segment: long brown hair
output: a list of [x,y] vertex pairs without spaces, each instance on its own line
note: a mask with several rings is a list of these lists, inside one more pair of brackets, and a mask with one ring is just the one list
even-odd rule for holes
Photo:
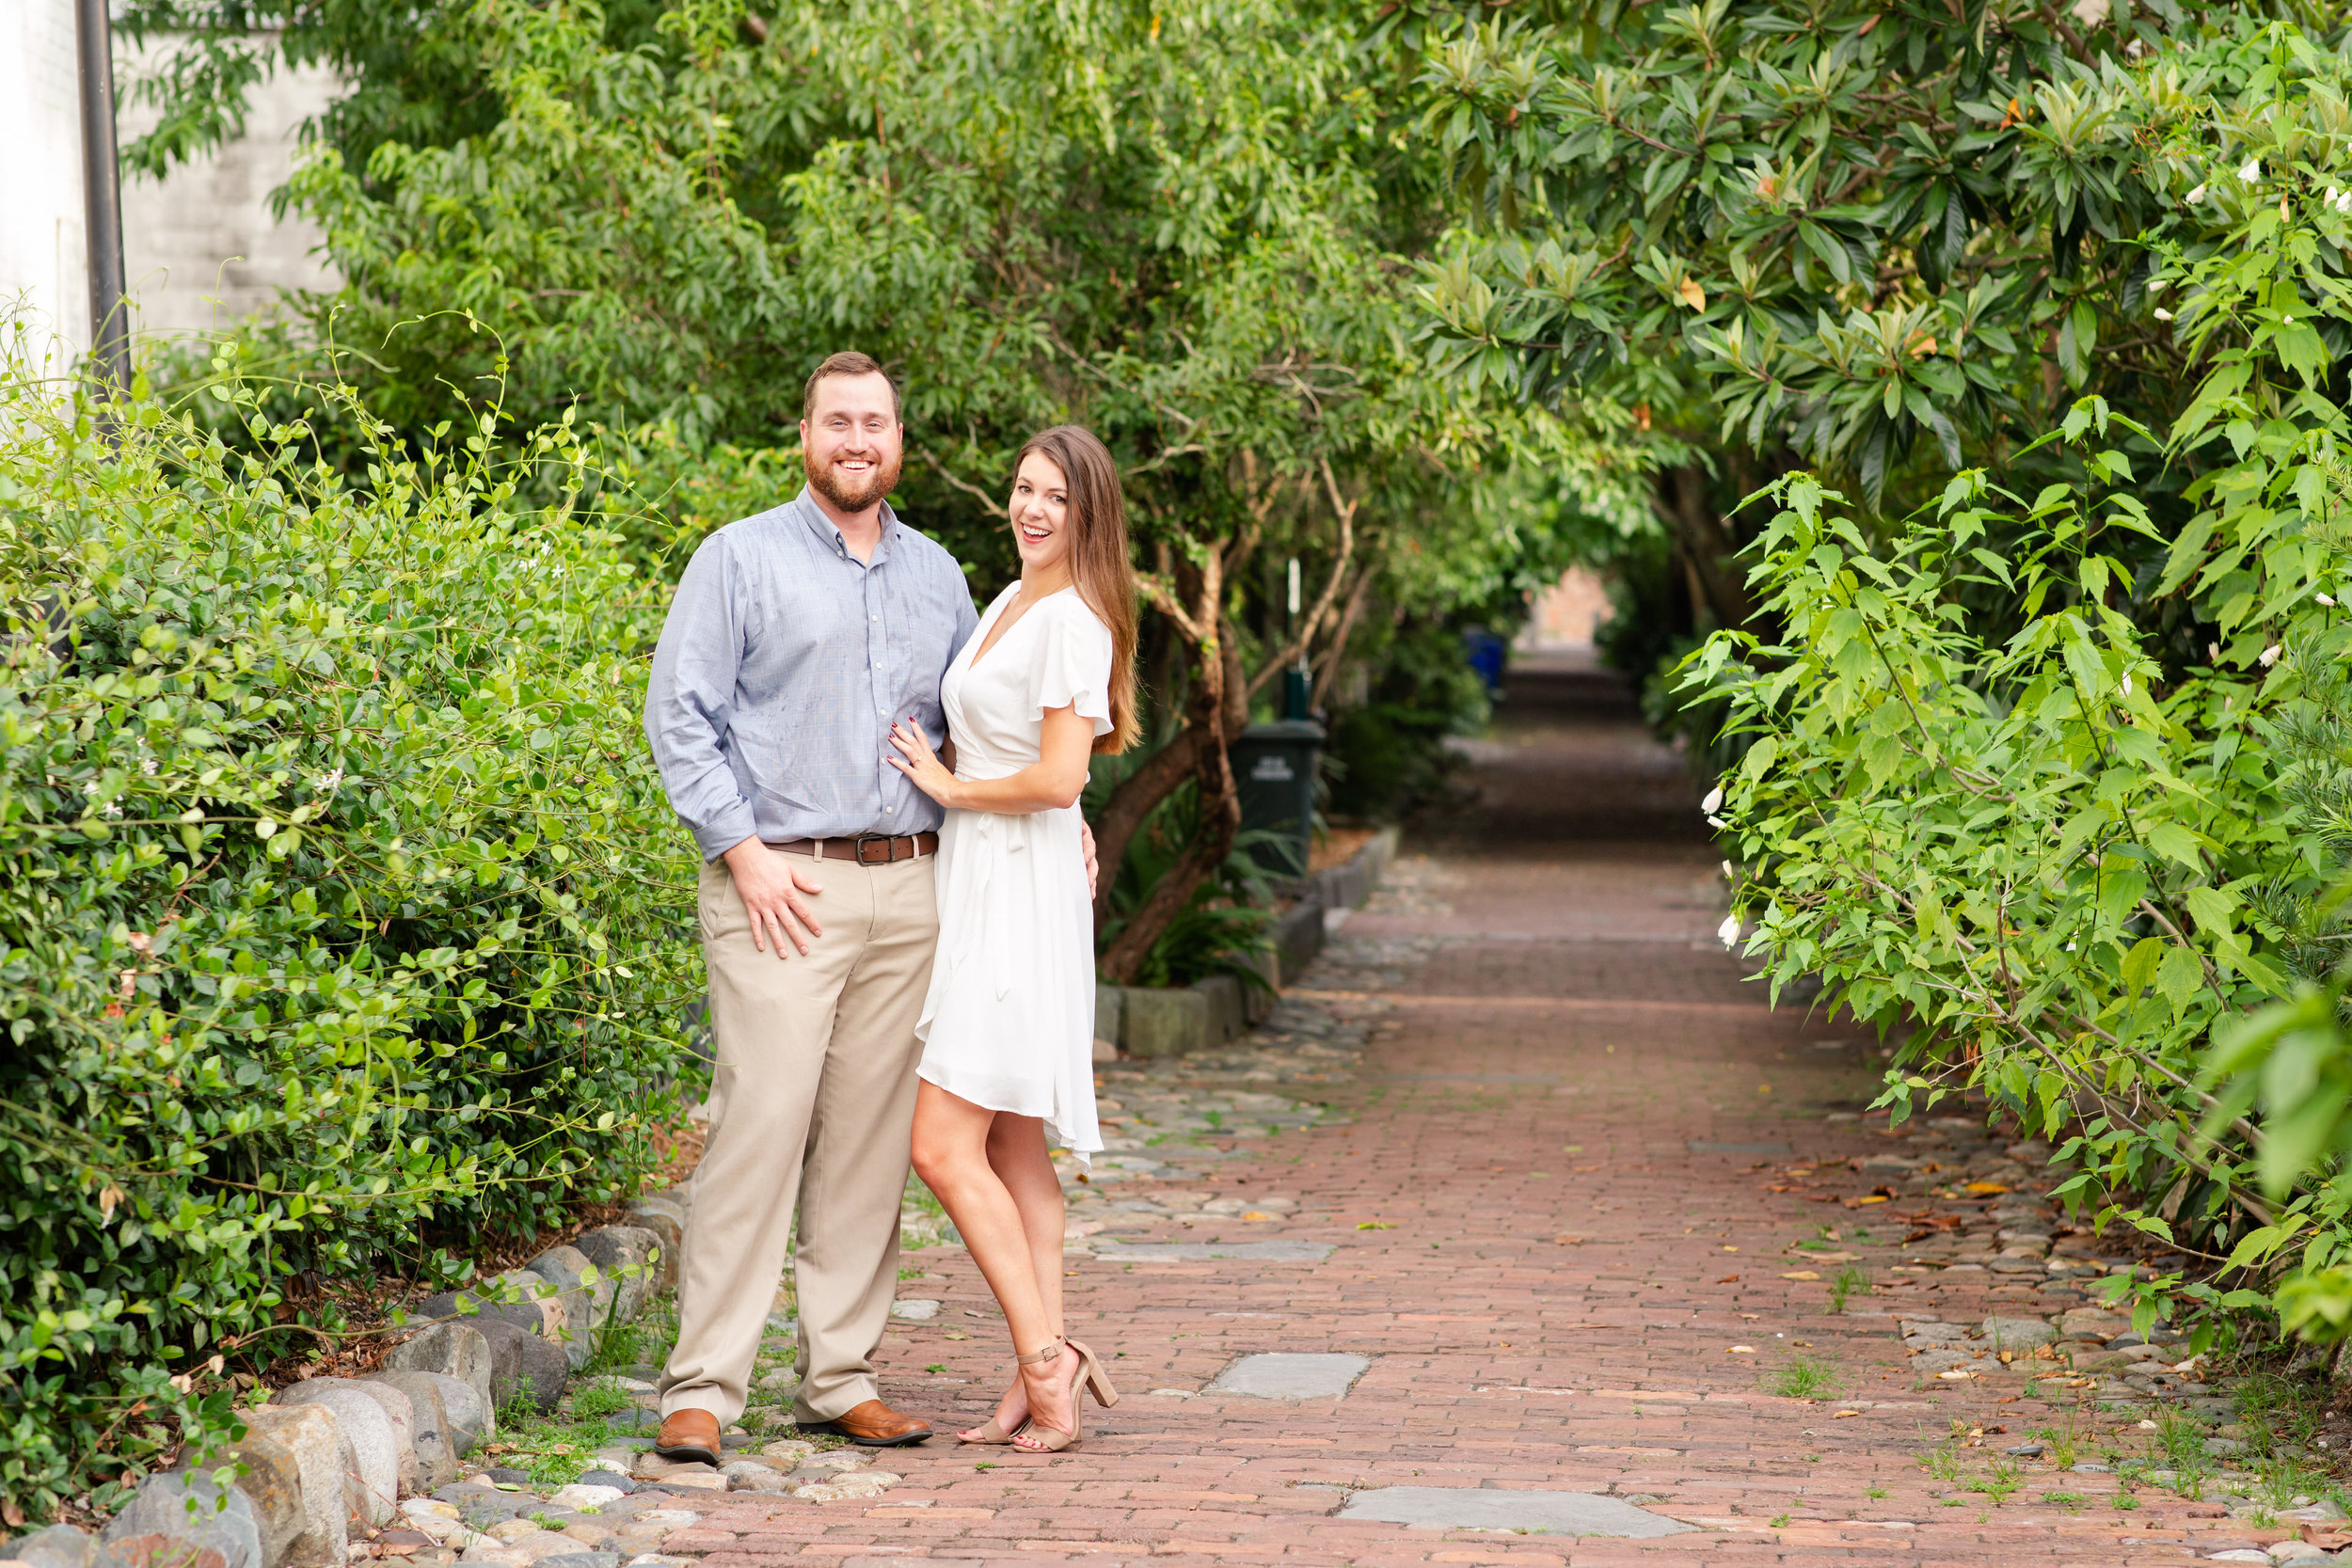
[[1102,753],[1121,752],[1140,739],[1135,669],[1138,619],[1121,488],[1115,460],[1101,440],[1083,427],[1061,424],[1032,436],[1016,455],[1015,467],[1032,452],[1045,456],[1062,471],[1073,530],[1070,560],[1073,578],[1080,597],[1110,631],[1114,646],[1109,696],[1111,731],[1094,740],[1093,751]]

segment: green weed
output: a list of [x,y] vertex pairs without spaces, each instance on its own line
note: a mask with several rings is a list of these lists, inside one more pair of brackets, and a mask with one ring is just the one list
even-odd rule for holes
[[1996,1507],[2022,1486],[2018,1465],[2005,1458],[1995,1458],[1991,1463],[1985,1474],[1972,1479],[1966,1484],[1968,1490],[1989,1497]]
[[1871,1284],[1868,1275],[1857,1266],[1850,1264],[1841,1269],[1830,1283],[1829,1312],[1844,1313],[1849,1297],[1857,1294],[1867,1296],[1870,1293]]
[[629,1399],[610,1377],[599,1377],[572,1396],[571,1406],[573,1417],[582,1419],[594,1419],[609,1417],[631,1406]]
[[1834,1369],[1825,1361],[1808,1354],[1798,1354],[1775,1372],[1769,1390],[1779,1397],[1799,1400],[1817,1400],[1827,1397],[1835,1388],[1836,1379]]

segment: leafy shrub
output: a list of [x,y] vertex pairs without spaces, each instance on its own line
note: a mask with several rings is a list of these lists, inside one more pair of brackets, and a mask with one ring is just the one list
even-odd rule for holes
[[[440,1240],[532,1232],[572,1200],[620,1195],[649,1167],[687,985],[686,853],[636,732],[643,649],[660,609],[604,523],[576,504],[594,466],[565,427],[508,443],[491,412],[415,453],[393,449],[371,416],[330,389],[310,421],[249,424],[233,451],[180,411],[142,398],[95,418],[29,372],[19,338],[0,365],[0,1001],[9,1048],[0,1059],[0,1495],[33,1515],[228,1429],[227,1364],[262,1365],[307,1342],[282,1288],[294,1273],[462,1275]],[[341,481],[314,454],[325,429],[373,446],[362,483]],[[225,349],[207,394],[233,415],[258,406]]]
[[1443,746],[1449,736],[1475,734],[1490,719],[1491,707],[1486,689],[1468,660],[1457,630],[1442,621],[1411,622],[1384,647],[1379,673],[1365,704],[1341,711],[1332,723],[1326,766],[1329,784],[1329,811],[1338,817],[1387,821],[1444,798],[1456,764]]
[[[2202,1277],[2107,1282],[2149,1314],[2170,1293],[2204,1303],[2208,1339],[2235,1308],[2270,1308],[2305,1334],[2341,1338],[2352,1325],[2351,1057],[2337,1024],[2344,848],[2342,663],[2351,643],[2344,355],[2352,339],[2352,110],[2345,57],[2278,21],[2209,40],[2210,75],[2150,56],[2135,78],[2178,99],[2162,141],[2110,139],[2155,199],[2114,236],[2135,269],[2124,309],[2182,372],[2136,388],[2160,398],[2169,424],[2136,423],[2091,396],[1995,474],[1968,468],[1906,524],[1855,521],[1808,476],[1785,477],[1751,577],[1765,631],[1717,634],[1689,671],[1755,747],[1724,780],[1720,805],[1752,876],[1740,897],[1776,983],[1812,970],[1860,1017],[1921,1023],[1888,1097],[1912,1104],[1967,1082],[2062,1140],[2060,1194],[2227,1261]],[[2008,494],[2001,474],[2052,479]]]
[[[1148,987],[1182,987],[1215,974],[1230,974],[1253,986],[1267,984],[1261,963],[1271,947],[1274,920],[1269,885],[1250,851],[1264,833],[1241,833],[1216,876],[1201,883],[1152,942],[1132,983]],[[1198,792],[1189,780],[1162,800],[1144,820],[1113,874],[1110,917],[1097,934],[1098,948],[1108,948],[1131,915],[1176,863],[1198,832]],[[1103,776],[1089,786],[1102,796],[1133,763],[1119,758],[1120,766],[1097,767]]]

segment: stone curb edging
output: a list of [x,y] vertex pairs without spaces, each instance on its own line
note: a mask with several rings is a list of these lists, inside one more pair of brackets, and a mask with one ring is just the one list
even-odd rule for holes
[[1394,826],[1381,829],[1345,863],[1288,884],[1298,899],[1275,926],[1273,950],[1267,957],[1267,988],[1247,985],[1232,975],[1215,975],[1181,989],[1097,986],[1097,1036],[1136,1059],[1149,1060],[1187,1055],[1220,1047],[1271,1013],[1275,989],[1293,983],[1322,949],[1329,930],[1371,897],[1395,853],[1399,833]]
[[[208,1462],[146,1477],[129,1504],[94,1535],[66,1524],[32,1531],[0,1545],[0,1568],[339,1568],[351,1558],[353,1532],[402,1523],[412,1500],[452,1489],[461,1477],[460,1458],[494,1433],[496,1409],[517,1394],[550,1411],[610,1325],[633,1320],[654,1295],[674,1283],[686,1213],[681,1193],[639,1197],[628,1206],[628,1224],[597,1227],[491,1281],[522,1301],[479,1300],[461,1291],[427,1299],[413,1317],[428,1320],[392,1343],[380,1370],[358,1378],[314,1377],[278,1391],[265,1405],[240,1412],[247,1433]],[[691,1466],[709,1474],[686,1484],[723,1490],[730,1481],[712,1466]],[[225,1486],[214,1475],[230,1464],[244,1471]],[[548,1557],[501,1553],[517,1568]],[[618,1568],[611,1559],[556,1568]],[[574,1540],[573,1552],[605,1556]]]

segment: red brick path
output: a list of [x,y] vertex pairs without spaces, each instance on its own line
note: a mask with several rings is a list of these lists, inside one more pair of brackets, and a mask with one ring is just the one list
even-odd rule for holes
[[[1084,1449],[1046,1459],[938,1441],[882,1460],[908,1479],[878,1505],[743,1498],[672,1544],[708,1552],[712,1568],[793,1558],[850,1562],[909,1556],[1154,1562],[1507,1563],[2171,1563],[2248,1537],[2234,1521],[2188,1518],[2192,1504],[2145,1492],[2136,1512],[2114,1511],[2109,1479],[2027,1462],[2006,1501],[1952,1490],[1915,1460],[1959,1425],[1993,1433],[1963,1458],[1971,1475],[2032,1428],[2071,1425],[2092,1443],[2126,1422],[2071,1405],[2062,1386],[2025,1399],[2023,1372],[1922,1389],[1905,1367],[1889,1312],[1921,1310],[1957,1319],[2074,1305],[1985,1275],[1891,1275],[1891,1212],[1806,1201],[1763,1155],[1688,1152],[1688,1142],[1789,1145],[1797,1157],[1863,1154],[1885,1143],[1867,1122],[1824,1119],[1867,1099],[1878,1057],[1854,1033],[1768,1008],[1715,938],[1722,887],[1678,768],[1627,721],[1581,722],[1556,715],[1524,718],[1481,755],[1483,807],[1435,850],[1447,912],[1359,916],[1343,934],[1454,937],[1389,1000],[1332,999],[1333,1008],[1380,1014],[1359,1077],[1329,1096],[1353,1123],[1247,1143],[1220,1170],[1239,1190],[1295,1193],[1302,1206],[1281,1225],[1232,1223],[1230,1239],[1279,1235],[1333,1244],[1327,1262],[1159,1265],[1073,1259],[1073,1329],[1107,1354],[1125,1398],[1115,1412],[1093,1411]],[[1569,1489],[1619,1494],[1701,1529],[1657,1542],[1435,1531],[1331,1518],[1349,1489],[1394,1485]],[[1008,1359],[984,1288],[964,1254],[915,1254],[933,1277],[904,1291],[946,1299],[937,1321],[893,1325],[885,1394],[949,1427],[975,1419]],[[1346,1398],[1301,1404],[1147,1390],[1198,1390],[1235,1356],[1265,1351],[1354,1352],[1373,1366]],[[1836,1317],[1788,1245],[1834,1224],[1879,1285]],[[1835,1368],[1835,1399],[1807,1403],[1767,1391],[1805,1353]],[[1161,1221],[1142,1234],[1194,1241],[1227,1232]]]

